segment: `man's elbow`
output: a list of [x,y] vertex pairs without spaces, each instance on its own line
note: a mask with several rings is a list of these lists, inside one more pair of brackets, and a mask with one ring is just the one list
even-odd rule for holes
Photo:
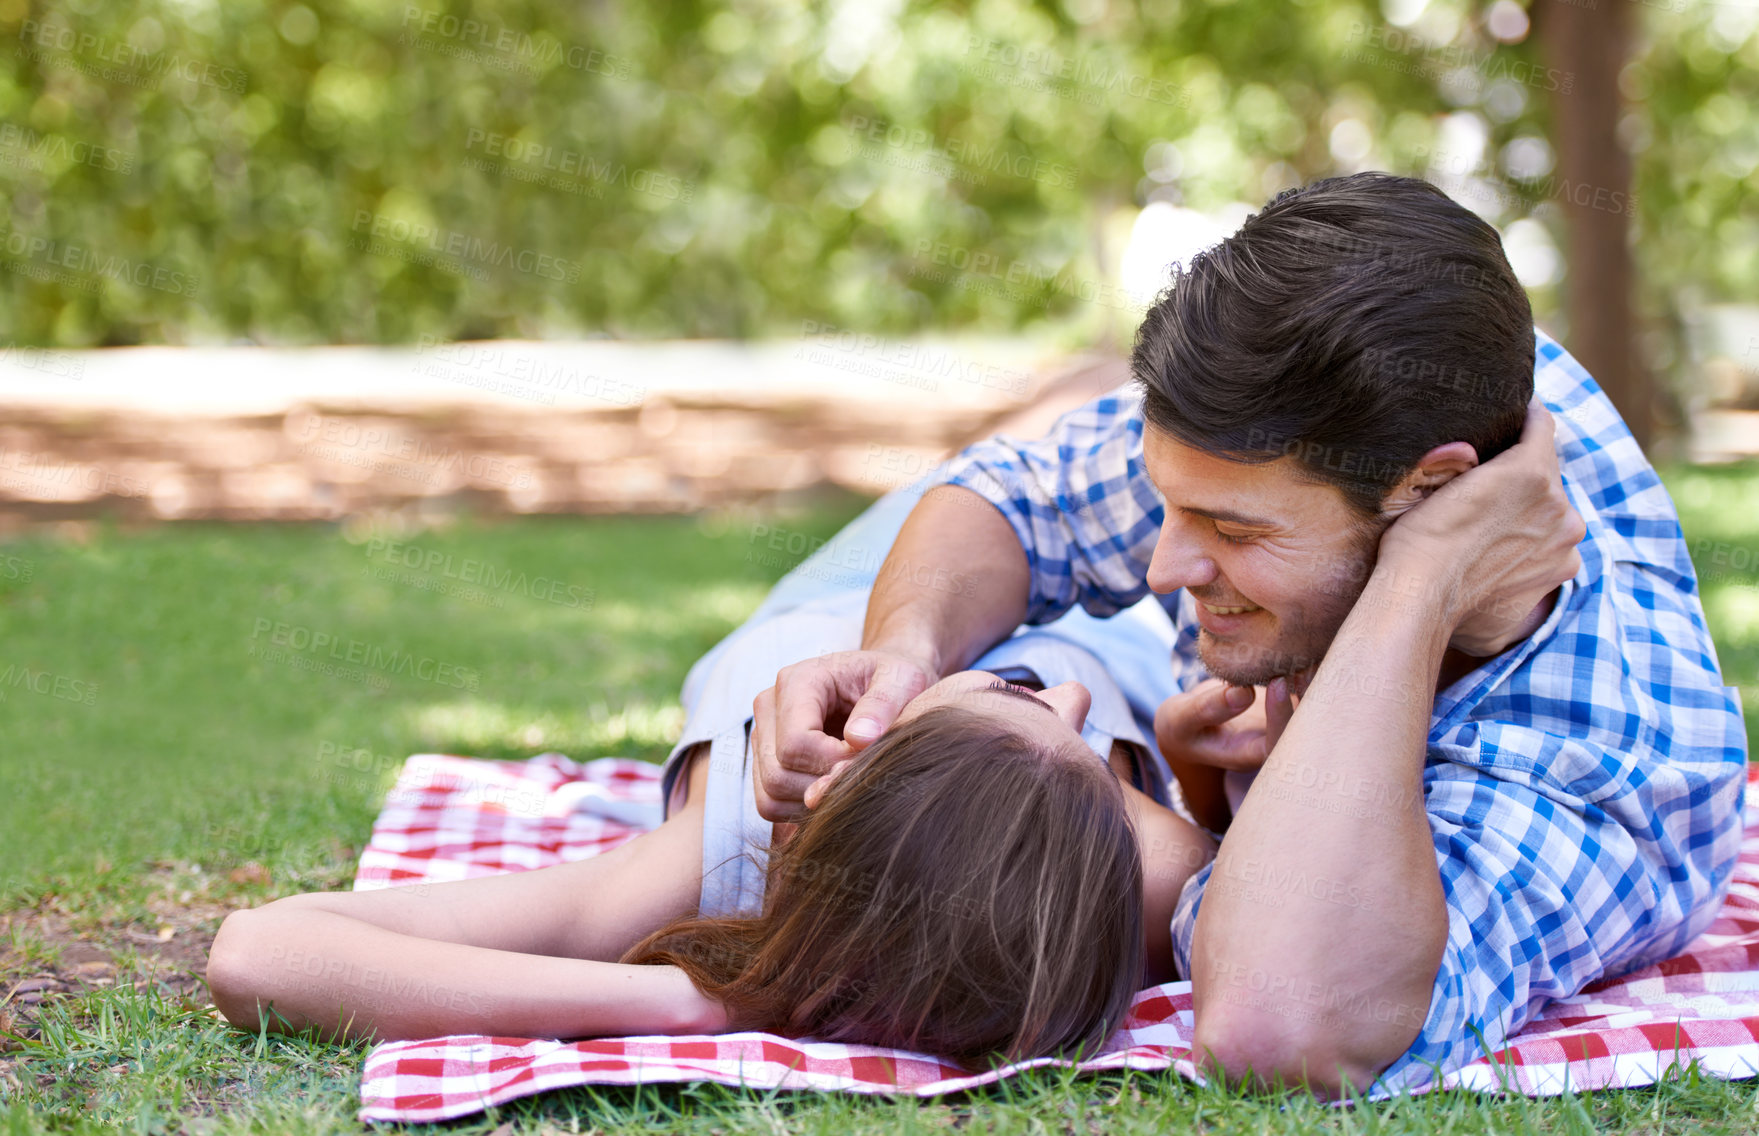
[[1330,1032],[1319,1026],[1276,1020],[1258,1012],[1223,1015],[1206,1015],[1195,1027],[1191,1057],[1201,1075],[1253,1090],[1279,1091],[1304,1087],[1324,1099],[1336,1099],[1365,1091],[1409,1047],[1412,1037],[1351,1037],[1346,1022],[1336,1022]]

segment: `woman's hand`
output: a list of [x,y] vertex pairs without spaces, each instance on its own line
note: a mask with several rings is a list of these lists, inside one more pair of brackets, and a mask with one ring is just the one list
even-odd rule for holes
[[253,1031],[269,1007],[271,1030],[317,1029],[335,1037],[417,1038],[469,1032],[521,1038],[712,1032],[724,1028],[727,1014],[675,968],[614,962],[645,936],[696,909],[701,881],[703,812],[709,762],[693,762],[687,802],[658,829],[596,856],[551,867],[465,880],[372,890],[292,896],[228,916],[213,944],[207,974],[216,1005],[231,1022]]
[[1211,832],[1224,832],[1232,816],[1224,786],[1227,771],[1255,772],[1264,762],[1286,727],[1300,699],[1290,688],[1302,689],[1309,672],[1290,678],[1279,677],[1271,682],[1260,700],[1255,688],[1237,686],[1213,678],[1163,702],[1155,717],[1156,738],[1195,819]]

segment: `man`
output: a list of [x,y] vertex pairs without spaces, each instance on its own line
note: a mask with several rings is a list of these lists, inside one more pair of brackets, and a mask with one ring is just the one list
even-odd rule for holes
[[[1661,483],[1598,386],[1563,349],[1536,329],[1494,229],[1422,181],[1365,173],[1284,193],[1175,279],[1142,323],[1131,363],[1141,392],[1108,396],[1067,415],[1038,443],[996,438],[961,453],[912,513],[890,553],[917,572],[879,572],[860,650],[787,667],[757,704],[758,810],[771,820],[795,818],[811,782],[878,734],[912,696],[1021,624],[1048,622],[1077,605],[1105,617],[1154,592],[1174,624],[1173,689],[1154,721],[1160,749],[1210,824],[1229,826],[1214,862],[1184,884],[1171,927],[1178,969],[1193,982],[1196,1062],[1212,1075],[1303,1082],[1319,1092],[1411,1087],[1498,1046],[1549,1000],[1677,953],[1715,917],[1737,856],[1747,753],[1738,702],[1722,683],[1675,513]],[[1203,774],[1257,770],[1231,822]],[[946,567],[978,582],[962,596],[914,585],[925,569]]]

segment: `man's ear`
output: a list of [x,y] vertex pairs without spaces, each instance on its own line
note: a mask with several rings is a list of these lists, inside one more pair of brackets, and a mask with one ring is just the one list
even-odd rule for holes
[[1451,442],[1435,448],[1424,455],[1413,469],[1390,490],[1382,502],[1381,514],[1384,519],[1394,519],[1461,474],[1475,467],[1479,463],[1474,447],[1464,442]]

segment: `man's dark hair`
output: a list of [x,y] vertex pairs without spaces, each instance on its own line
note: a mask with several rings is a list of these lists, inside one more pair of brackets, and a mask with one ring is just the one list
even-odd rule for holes
[[1281,193],[1218,246],[1199,254],[1159,297],[1137,332],[1132,371],[1145,390],[1146,423],[1195,448],[1238,461],[1263,462],[1293,456],[1307,476],[1338,487],[1361,516],[1377,515],[1385,495],[1432,447],[1465,440],[1484,462],[1518,440],[1533,390],[1534,332],[1529,300],[1510,267],[1495,229],[1425,181],[1372,172],[1328,179]]

